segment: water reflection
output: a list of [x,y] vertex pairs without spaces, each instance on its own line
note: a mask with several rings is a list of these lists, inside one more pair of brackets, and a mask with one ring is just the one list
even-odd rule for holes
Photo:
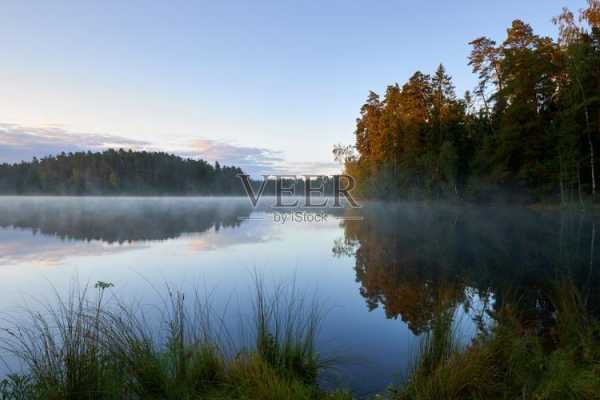
[[[0,265],[18,265],[14,268],[0,268],[0,309],[16,308],[19,292],[43,294],[53,286],[65,293],[75,272],[86,282],[112,281],[125,299],[156,301],[156,294],[147,287],[173,283],[192,291],[199,282],[209,288],[217,288],[218,301],[227,305],[233,292],[242,308],[250,306],[246,294],[250,270],[256,268],[268,278],[293,279],[310,292],[316,288],[331,310],[323,328],[323,349],[342,349],[341,356],[361,362],[339,367],[343,378],[358,393],[378,392],[406,370],[418,345],[416,336],[428,331],[437,314],[446,313],[461,318],[461,336],[466,340],[493,318],[495,310],[507,305],[518,308],[523,323],[543,330],[551,328],[554,311],[547,291],[564,279],[574,282],[584,294],[588,307],[597,310],[600,299],[594,289],[600,282],[596,259],[600,238],[596,240],[598,220],[578,214],[546,213],[520,209],[435,206],[368,203],[360,210],[327,210],[332,217],[327,223],[273,223],[269,203],[254,211],[246,198],[4,198],[0,198]],[[342,216],[358,216],[363,220],[336,220]],[[39,265],[54,266],[40,272]]]
[[[585,301],[590,309],[597,309],[600,302],[598,293],[592,289],[600,283],[600,275],[596,269],[594,255],[600,251],[596,235],[597,220],[577,214],[544,213],[524,209],[444,207],[422,207],[407,205],[371,205],[362,209],[363,221],[347,221],[343,223],[344,237],[334,242],[333,255],[355,257],[356,280],[361,284],[360,292],[370,310],[383,306],[387,318],[401,318],[416,335],[429,329],[434,316],[460,306],[469,313],[474,297],[483,302],[488,314],[505,306],[517,307],[524,323],[543,327],[552,321],[554,310],[548,293],[564,280],[575,283],[586,296]],[[482,318],[481,312],[470,312],[475,320]]]
[[0,266],[20,264],[35,267],[49,267],[61,265],[65,258],[70,257],[100,256],[125,252],[146,247],[145,243],[108,244],[97,240],[86,242],[64,241],[56,237],[41,235],[35,235],[25,230],[16,230],[0,229]]
[[3,198],[0,202],[0,227],[29,229],[36,233],[55,236],[65,239],[72,239],[90,241],[96,240],[112,244],[138,241],[161,240],[176,238],[185,233],[199,233],[213,229],[218,230],[224,227],[236,227],[240,225],[240,217],[248,217],[251,212],[248,202],[238,198],[216,198],[212,199],[182,198],[64,198],[41,197],[20,198]]
[[[28,197],[2,197],[0,201],[0,265],[59,266],[67,257],[97,257],[148,248],[149,242],[182,239],[192,251],[205,251],[240,243],[251,243],[270,239],[269,235],[254,227],[240,231],[236,230],[244,221],[240,218],[250,216],[251,210],[247,202],[240,198],[126,198]],[[217,234],[224,228],[232,228],[233,233],[226,235]]]

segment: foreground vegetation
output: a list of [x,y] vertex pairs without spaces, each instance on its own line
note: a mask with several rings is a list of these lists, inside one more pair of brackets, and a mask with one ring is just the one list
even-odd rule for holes
[[169,291],[159,325],[153,325],[148,314],[119,304],[107,305],[103,297],[112,284],[97,282],[98,297],[91,302],[86,290],[74,292],[67,298],[41,312],[29,312],[28,322],[20,321],[3,332],[2,349],[21,361],[29,372],[25,375],[11,375],[0,383],[0,400],[53,399],[263,399],[349,399],[344,393],[324,393],[317,387],[318,372],[331,364],[317,353],[314,343],[321,315],[318,307],[308,304],[295,293],[279,288],[269,295],[258,282],[254,307],[252,344],[234,349],[228,342],[226,331],[205,299],[198,295],[186,306],[183,295]]
[[[321,315],[318,306],[308,304],[296,294],[285,296],[281,287],[269,295],[258,282],[254,307],[252,344],[233,351],[224,339],[227,335],[207,302],[196,295],[190,307],[186,306],[183,295],[169,291],[160,326],[152,326],[146,315],[122,305],[106,306],[103,300],[110,284],[99,282],[96,286],[98,296],[90,303],[86,290],[71,293],[69,298],[42,312],[29,312],[29,324],[21,322],[5,330],[1,348],[25,364],[29,372],[25,375],[11,375],[0,382],[0,400],[61,399],[255,399],[351,400],[353,395],[343,392],[325,393],[318,386],[319,371],[332,366],[332,361],[322,358],[315,349],[315,340]],[[375,397],[395,400],[430,399],[600,399],[600,322],[589,314],[584,300],[572,284],[563,284],[552,293],[552,300],[556,310],[554,321],[545,324],[529,320],[518,310],[507,308],[497,311],[472,343],[462,346],[455,330],[453,309],[440,312],[423,338],[419,353],[405,383]]]
[[522,201],[559,200],[564,203],[577,203],[596,198],[598,192],[600,127],[600,0],[588,0],[588,6],[577,15],[566,9],[554,19],[559,31],[557,39],[537,35],[528,23],[516,19],[507,30],[506,37],[499,43],[488,37],[481,37],[471,41],[472,50],[469,64],[479,80],[477,87],[460,98],[456,94],[451,78],[441,64],[433,75],[417,71],[404,85],[388,85],[383,98],[371,91],[357,118],[355,143],[350,146],[337,146],[333,153],[345,163],[346,172],[355,177],[363,196],[391,198],[464,198],[481,201],[515,200]]
[[[227,334],[211,322],[213,309],[196,295],[192,308],[185,307],[183,295],[169,291],[163,322],[166,334],[161,338],[143,315],[121,305],[113,308],[103,306],[104,293],[112,285],[100,282],[96,286],[98,297],[89,303],[86,291],[75,293],[43,313],[29,312],[29,325],[20,323],[5,331],[2,348],[20,359],[30,371],[27,375],[10,375],[0,383],[0,400],[66,399],[270,399],[337,400],[353,398],[349,393],[326,393],[318,388],[318,373],[332,363],[320,357],[314,346],[321,312],[296,296],[284,298],[280,289],[269,297],[259,283],[257,287],[253,322],[254,344],[232,353],[220,338]],[[423,338],[420,352],[406,381],[402,386],[390,388],[384,397],[395,400],[426,399],[600,399],[600,322],[587,313],[584,301],[573,286],[564,284],[554,292],[553,299],[556,309],[555,322],[545,327],[537,321],[526,321],[516,310],[506,309],[497,312],[490,324],[466,348],[459,345],[454,328],[452,311],[441,312]]]
[[460,349],[452,327],[452,314],[444,313],[438,317],[424,340],[420,355],[405,385],[390,391],[391,397],[397,400],[478,399],[600,399],[600,321],[589,316],[582,298],[573,286],[565,284],[556,290],[552,297],[556,310],[556,318],[550,326],[544,326],[537,321],[527,321],[517,310],[505,309],[499,311],[489,332],[483,332],[465,349]]

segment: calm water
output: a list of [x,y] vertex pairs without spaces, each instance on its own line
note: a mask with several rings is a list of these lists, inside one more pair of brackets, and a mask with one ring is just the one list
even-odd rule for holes
[[506,304],[517,304],[527,310],[529,322],[543,327],[551,318],[553,310],[545,293],[552,285],[567,279],[578,284],[592,309],[599,304],[597,289],[600,280],[596,258],[600,258],[598,220],[578,215],[536,212],[522,209],[430,206],[368,203],[360,211],[340,210],[329,212],[326,221],[275,223],[271,212],[264,206],[253,212],[246,199],[220,198],[29,198],[0,197],[0,313],[13,313],[25,304],[41,304],[53,298],[55,292],[66,294],[75,282],[109,281],[115,284],[114,293],[120,297],[147,304],[158,303],[156,291],[167,283],[184,291],[200,288],[212,291],[212,301],[221,309],[233,309],[229,323],[249,312],[253,274],[258,271],[267,282],[294,281],[299,288],[313,294],[329,309],[319,341],[321,352],[343,356],[344,361],[324,384],[349,386],[359,394],[378,392],[392,382],[401,380],[418,346],[419,336],[426,332],[436,311],[453,310],[459,333],[465,344],[480,326],[491,322],[494,309]]

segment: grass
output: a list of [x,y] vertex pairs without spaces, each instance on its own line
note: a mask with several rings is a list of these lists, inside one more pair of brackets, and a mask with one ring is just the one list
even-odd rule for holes
[[12,327],[5,330],[0,345],[3,351],[20,360],[28,373],[24,375],[10,375],[0,383],[0,400],[59,399],[75,400],[116,399],[182,400],[203,399],[307,399],[350,399],[347,393],[326,393],[320,390],[317,382],[319,374],[332,361],[321,358],[316,349],[315,343],[322,314],[315,304],[307,304],[294,287],[288,291],[282,284],[269,294],[260,279],[256,279],[253,326],[253,343],[232,351],[222,324],[206,300],[197,294],[188,302],[183,294],[169,289],[159,313],[161,321],[158,325],[149,315],[138,308],[118,303],[108,305],[104,298],[111,285],[100,281],[95,287],[96,296],[91,296],[89,288],[72,291],[66,299],[59,297],[57,302],[40,312],[27,311],[27,324],[21,319],[12,322]]
[[[269,291],[257,277],[252,317],[247,321],[253,333],[245,346],[232,346],[221,318],[217,318],[208,298],[196,294],[187,300],[183,294],[168,288],[159,311],[159,323],[141,309],[117,302],[106,304],[105,295],[112,285],[100,282],[95,286],[96,296],[87,288],[76,290],[40,312],[28,311],[26,325],[21,319],[6,330],[0,343],[2,349],[21,360],[29,373],[25,375],[10,375],[0,382],[0,400],[68,399],[231,400],[328,400],[350,400],[352,395],[343,392],[327,393],[319,389],[318,380],[322,371],[333,366],[335,360],[325,358],[317,352],[315,343],[323,316],[322,310],[315,301],[309,301],[291,285],[280,285]],[[453,319],[455,314],[452,310],[441,312],[432,322],[430,331],[423,336],[417,357],[405,383],[375,398],[398,400],[483,399],[600,399],[600,322],[587,312],[585,301],[573,285],[563,284],[556,288],[552,297],[555,324],[542,334],[513,309],[507,307],[495,313],[493,323],[467,346],[460,346]]]
[[443,318],[424,340],[421,353],[406,383],[390,391],[390,397],[398,400],[427,399],[600,399],[600,323],[589,316],[579,294],[572,285],[565,284],[555,290],[553,300],[556,311],[556,325],[549,335],[540,335],[523,325],[514,310],[504,309],[496,316],[497,322],[489,333],[480,335],[473,343],[464,350],[457,349],[450,324]]

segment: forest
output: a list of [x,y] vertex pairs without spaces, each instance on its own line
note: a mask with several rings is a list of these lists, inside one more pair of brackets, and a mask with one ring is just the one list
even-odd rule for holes
[[487,37],[480,37],[470,42],[471,50],[468,63],[478,80],[477,87],[458,98],[450,75],[442,65],[431,75],[417,71],[406,83],[389,85],[382,97],[370,91],[357,119],[354,145],[336,145],[333,151],[335,158],[344,163],[346,172],[356,178],[361,196],[378,198],[499,200],[527,202],[546,201],[587,204],[598,199],[600,128],[600,0],[588,0],[588,7],[575,13],[565,8],[553,21],[558,29],[557,39],[537,35],[530,25],[520,20],[513,21],[503,41],[499,42]]
[[243,171],[236,167],[222,166],[217,162],[213,165],[203,160],[185,159],[168,153],[110,149],[103,152],[82,152],[57,155],[15,164],[0,164],[0,194],[69,194],[73,195],[92,194],[244,194],[237,175]]
[[[239,176],[244,174],[241,168],[230,166],[221,166],[218,161],[213,165],[201,159],[187,159],[169,153],[110,149],[103,152],[88,152],[66,153],[14,164],[0,164],[0,194],[100,195],[122,194],[137,195],[246,195],[245,189]],[[277,178],[273,176],[261,178],[249,177],[249,182],[254,192],[272,196],[278,192],[277,184],[278,180],[284,195],[305,195],[307,189],[305,177],[288,175]],[[321,187],[324,193],[330,196],[334,194],[334,178],[326,176],[311,176],[311,188],[315,190]],[[339,184],[342,189],[348,188],[349,183],[343,179]]]

